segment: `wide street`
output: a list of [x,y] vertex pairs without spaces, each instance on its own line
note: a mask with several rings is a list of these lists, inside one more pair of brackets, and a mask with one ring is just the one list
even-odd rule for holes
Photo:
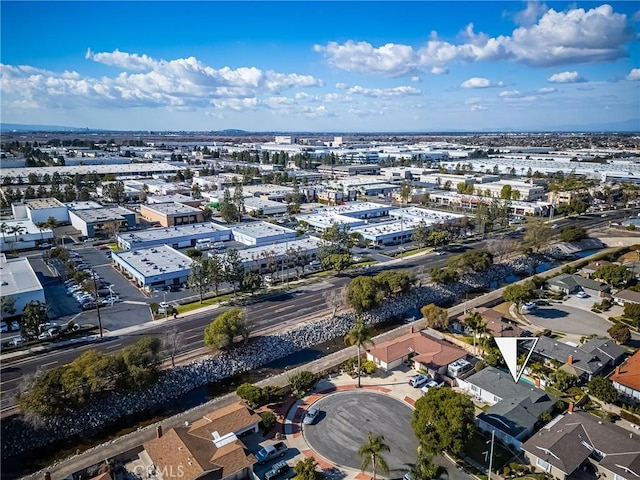
[[[18,387],[23,377],[40,369],[50,369],[69,363],[85,351],[92,348],[104,353],[113,353],[133,343],[143,336],[150,335],[163,336],[167,330],[177,328],[180,335],[178,354],[191,352],[203,347],[203,329],[217,315],[224,311],[225,306],[157,323],[149,322],[132,329],[127,329],[126,333],[112,332],[101,341],[84,345],[68,346],[58,350],[43,352],[36,355],[14,360],[7,358],[2,360],[2,367],[0,371],[0,412],[4,412],[13,408]],[[383,264],[376,265],[368,269],[326,279],[314,284],[293,289],[287,292],[265,297],[252,304],[245,306],[247,323],[254,335],[276,328],[283,329],[304,321],[311,317],[330,314],[330,310],[327,306],[324,291],[340,288],[348,284],[352,277],[361,274],[373,274],[388,268],[411,269],[418,275],[422,275],[431,267],[443,267],[452,253],[440,256],[433,254],[419,255],[404,259],[391,260]],[[586,228],[629,216],[627,211],[611,212],[606,219],[597,214],[558,220],[560,226],[574,222]],[[127,310],[138,304],[130,300],[101,310],[102,315],[108,314],[111,308],[115,316],[128,315]],[[486,247],[488,240],[480,240],[467,243],[465,249],[477,249]],[[84,314],[96,316],[96,311],[91,311]],[[138,305],[144,309],[145,305]]]

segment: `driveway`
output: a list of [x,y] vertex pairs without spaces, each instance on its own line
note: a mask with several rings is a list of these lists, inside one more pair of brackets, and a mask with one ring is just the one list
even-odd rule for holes
[[324,397],[313,404],[322,411],[314,425],[304,425],[303,434],[310,447],[326,459],[338,465],[360,469],[361,461],[357,451],[366,439],[369,432],[384,435],[386,444],[390,447],[390,452],[384,454],[390,469],[388,478],[401,478],[414,464],[417,454],[418,442],[411,427],[412,408],[399,400],[388,395],[366,391],[353,391],[333,393]]
[[566,304],[553,304],[549,306],[541,306],[531,313],[524,316],[529,322],[538,327],[568,334],[585,335],[596,335],[608,337],[607,329],[611,328],[611,323],[590,311],[591,307],[596,300],[592,298],[583,299],[585,305],[580,307]]

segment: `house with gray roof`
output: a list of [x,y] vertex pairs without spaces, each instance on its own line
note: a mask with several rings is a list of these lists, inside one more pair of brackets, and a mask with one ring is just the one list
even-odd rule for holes
[[566,296],[582,290],[592,295],[599,296],[610,291],[610,287],[606,284],[579,275],[561,274],[547,281],[550,290],[564,293]]
[[530,464],[537,469],[550,474],[558,480],[570,478],[605,478],[611,480],[628,480],[640,478],[640,434],[630,432],[610,422],[604,422],[598,417],[583,411],[574,411],[555,418],[523,444],[522,449],[525,453]]
[[494,431],[497,438],[520,451],[522,441],[532,433],[542,414],[552,410],[556,400],[554,396],[526,382],[522,379],[516,384],[509,373],[497,369],[493,367],[488,367],[463,380],[458,379],[458,386],[467,393],[492,406],[476,417],[477,426],[482,430],[490,432]]
[[577,377],[582,381],[588,381],[594,376],[599,374],[608,367],[617,365],[622,361],[625,351],[611,339],[594,338],[579,346],[573,346],[542,335],[536,344],[532,357],[543,362],[553,361],[562,363],[561,369]]

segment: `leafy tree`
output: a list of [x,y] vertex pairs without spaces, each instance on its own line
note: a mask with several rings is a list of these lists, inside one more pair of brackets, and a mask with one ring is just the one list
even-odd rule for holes
[[615,287],[624,287],[632,277],[632,272],[629,271],[625,265],[606,265],[598,268],[594,273],[594,278],[598,279]]
[[433,303],[421,307],[421,312],[425,320],[426,325],[431,328],[442,330],[446,329],[448,325],[448,313],[447,309],[439,307]]
[[294,471],[297,480],[316,480],[317,476],[318,476],[316,471],[317,463],[313,457],[308,457],[304,459],[299,461],[298,461],[294,467]]
[[374,277],[376,283],[380,289],[382,289],[387,298],[395,294],[404,293],[408,292],[415,282],[415,275],[410,271],[389,270],[380,273]]
[[525,303],[535,298],[535,292],[532,286],[528,281],[524,283],[519,283],[510,285],[505,288],[503,293],[503,297],[504,301],[509,302],[513,302],[519,307]]
[[512,197],[512,192],[513,190],[511,186],[507,184],[502,187],[500,194],[500,198],[503,199],[511,199]]
[[430,268],[428,272],[431,279],[434,282],[441,285],[450,285],[457,282],[459,279],[459,275],[456,269],[449,268],[445,268],[441,269],[437,268]]
[[433,456],[430,454],[420,450],[416,461],[413,467],[411,468],[412,480],[433,480],[441,478],[443,476],[447,476],[447,469],[433,461]]
[[377,469],[379,468],[385,473],[389,473],[389,467],[385,457],[381,454],[384,452],[389,452],[390,450],[389,446],[384,441],[384,436],[369,432],[367,439],[358,449],[358,455],[362,458],[361,471],[363,472],[368,469],[369,465],[372,465],[372,478],[375,480],[376,478]]
[[265,404],[268,397],[266,391],[262,388],[250,383],[246,382],[239,386],[236,390],[237,395],[242,399],[248,402],[252,408],[257,408]]
[[637,324],[640,319],[640,304],[631,303],[629,302],[625,302],[624,307],[624,316],[625,316],[633,320]]
[[242,222],[242,215],[245,211],[243,190],[241,181],[235,185],[233,197],[233,202],[237,212],[238,222]]
[[217,316],[205,329],[204,334],[204,342],[205,346],[213,348],[226,349],[231,348],[235,337],[240,335],[247,340],[249,332],[244,323],[241,308],[234,307]]
[[188,284],[190,289],[198,293],[201,304],[203,301],[204,294],[209,291],[210,281],[211,276],[210,273],[210,262],[209,258],[203,257],[195,258],[191,265],[190,272],[188,278]]
[[424,452],[437,455],[446,452],[456,454],[460,452],[472,436],[475,429],[475,411],[473,403],[468,396],[447,388],[432,388],[416,401],[412,422],[412,427]]
[[10,295],[4,295],[0,297],[0,318],[4,319],[5,317],[9,317],[13,316],[16,312],[15,305],[15,298]]
[[471,250],[450,258],[447,263],[448,268],[451,268],[460,271],[461,273],[480,272],[489,269],[493,264],[493,255],[487,250],[480,249],[482,250]]
[[350,331],[345,335],[344,339],[345,345],[355,345],[358,349],[357,361],[358,383],[358,388],[361,388],[361,355],[362,357],[361,349],[374,344],[372,337],[372,333],[371,329],[362,319],[358,317]]
[[569,226],[562,229],[560,233],[560,239],[564,242],[574,242],[582,240],[587,238],[588,236],[585,229],[581,227],[573,226]]
[[230,190],[227,188],[224,192],[222,201],[220,205],[220,214],[223,220],[227,223],[232,223],[236,222],[240,215],[236,206],[233,202],[231,196]]
[[158,369],[161,359],[162,344],[160,339],[156,337],[143,337],[134,344],[123,349],[122,353],[122,357],[127,370],[127,382],[129,387],[137,387],[149,385],[157,379]]
[[563,370],[558,370],[552,371],[549,377],[554,387],[560,391],[565,392],[571,388],[577,385],[577,379],[572,375],[568,373]]
[[334,270],[338,273],[342,272],[351,265],[352,261],[351,255],[347,254],[330,254],[322,258],[322,264],[324,269]]
[[356,313],[359,314],[371,311],[380,306],[384,296],[382,291],[379,287],[378,283],[374,277],[359,276],[351,280],[347,288],[346,298],[347,302]]
[[430,230],[422,220],[414,229],[411,237],[412,241],[416,243],[419,248],[424,248],[429,244],[429,240]]
[[248,272],[244,274],[241,284],[241,289],[252,294],[261,288],[263,284],[263,279],[260,275],[255,272]]
[[618,323],[610,327],[607,331],[612,339],[618,344],[622,344],[626,343],[631,340],[631,335],[629,327],[623,324]]
[[483,319],[481,314],[476,311],[472,311],[468,316],[465,321],[465,325],[468,329],[472,331],[474,344],[475,347],[477,335],[480,334],[485,333],[487,330],[486,324]]
[[235,296],[238,287],[241,283],[244,277],[245,271],[243,263],[236,249],[230,248],[225,253],[222,261],[223,269],[225,273],[225,279],[232,287]]
[[225,281],[226,277],[225,264],[222,258],[218,254],[214,252],[209,252],[209,263],[208,267],[209,271],[209,280],[214,290],[216,296],[218,296],[219,286]]
[[587,385],[589,393],[598,399],[606,403],[614,403],[618,399],[619,395],[612,382],[608,378],[601,376],[596,376],[591,379]]
[[202,251],[196,248],[188,248],[185,253],[189,257],[193,260],[201,258],[203,255]]
[[303,398],[314,386],[316,384],[317,378],[315,374],[309,371],[304,370],[289,376],[288,381],[293,395],[298,398]]
[[24,308],[21,321],[21,332],[24,337],[28,339],[37,337],[40,332],[38,327],[47,320],[46,306],[43,302],[35,301],[30,301]]
[[267,432],[271,430],[276,424],[277,423],[277,419],[274,413],[270,411],[265,411],[260,413],[260,415],[264,429]]
[[551,227],[547,224],[545,219],[537,218],[533,218],[528,221],[525,230],[525,234],[523,238],[524,246],[527,248],[531,249],[535,252],[538,252],[549,244],[552,234]]

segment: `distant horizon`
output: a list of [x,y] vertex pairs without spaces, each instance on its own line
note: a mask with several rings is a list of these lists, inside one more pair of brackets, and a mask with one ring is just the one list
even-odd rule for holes
[[[42,125],[81,125],[92,130],[133,131],[218,131],[232,128],[247,131],[437,132],[528,131],[610,131],[640,129],[640,122],[626,126],[621,123],[637,120],[640,103],[640,11],[637,1],[407,1],[274,2],[266,1],[129,2],[101,1],[25,1],[0,1],[2,114],[3,123]],[[114,18],[128,26],[125,34],[114,26]],[[52,33],[52,25],[73,27]]]

